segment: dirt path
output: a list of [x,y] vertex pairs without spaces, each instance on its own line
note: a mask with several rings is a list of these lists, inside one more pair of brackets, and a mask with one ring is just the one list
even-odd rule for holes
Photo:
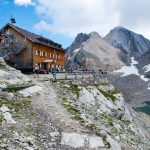
[[29,77],[32,78],[33,82],[42,87],[43,89],[44,90],[38,93],[33,95],[32,97],[32,101],[33,107],[37,109],[37,110],[41,110],[44,111],[45,114],[49,116],[60,129],[63,132],[75,132],[79,133],[86,132],[84,128],[75,120],[73,120],[71,115],[69,114],[61,103],[61,99],[60,101],[56,93],[56,90],[49,81],[42,80],[44,79],[41,77],[38,79],[31,76]]

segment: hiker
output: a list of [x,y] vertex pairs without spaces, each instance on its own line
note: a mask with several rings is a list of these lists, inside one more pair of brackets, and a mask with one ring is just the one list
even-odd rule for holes
[[33,69],[33,71],[35,74],[36,75],[33,77],[37,78],[35,77],[39,78],[39,74],[38,76],[39,70],[39,66],[36,64]]

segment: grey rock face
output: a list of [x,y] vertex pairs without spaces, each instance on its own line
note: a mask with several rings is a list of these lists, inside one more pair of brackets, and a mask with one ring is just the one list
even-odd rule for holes
[[141,35],[139,34],[137,34],[123,27],[119,27],[119,26],[115,28],[108,33],[104,38],[104,40],[105,40],[110,44],[115,47],[120,49],[129,54],[133,55],[137,58],[138,58],[144,54],[148,51],[150,50],[150,41]]
[[74,50],[80,48],[83,42],[85,42],[89,39],[89,35],[88,35],[84,33],[79,33],[72,44],[71,43],[71,47],[70,45],[66,50],[70,52],[72,51],[73,48]]
[[145,67],[150,64],[150,51],[147,52],[143,55],[140,57],[138,67],[137,65],[138,69],[139,67],[140,73],[144,74],[145,77],[150,78],[150,71],[146,71]]
[[70,47],[67,48],[68,54],[68,59],[67,64],[68,68],[73,68],[77,67],[79,68],[96,69],[103,68],[107,70],[112,70],[124,65],[121,57],[122,56],[122,52],[120,52],[120,50],[113,47],[103,40],[101,36],[96,32],[92,32],[88,34],[79,33],[75,40]]

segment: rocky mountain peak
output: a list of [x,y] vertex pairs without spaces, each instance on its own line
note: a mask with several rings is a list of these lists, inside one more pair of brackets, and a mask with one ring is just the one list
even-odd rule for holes
[[84,33],[80,33],[76,36],[75,41],[83,41],[88,38],[89,38],[88,34]]
[[94,31],[90,33],[89,32],[89,36],[93,38],[100,38],[102,36],[98,35],[100,34]]
[[71,46],[66,49],[67,51],[71,52],[73,48],[74,49],[77,49],[82,46],[82,44],[88,40],[89,39],[89,35],[85,33],[79,33],[76,37],[74,41],[71,45]]
[[138,58],[148,51],[150,50],[150,41],[141,35],[133,32],[123,27],[119,26],[117,27],[116,27],[107,34],[104,38],[109,44],[113,46],[122,50],[128,54],[130,54],[136,57],[137,58]]
[[[91,70],[93,69],[104,68],[106,71],[106,68],[110,70],[116,69],[117,68],[123,65],[123,63],[120,57],[120,50],[115,48],[110,45],[105,41],[103,39],[97,32],[94,31],[88,34],[80,33],[79,33],[69,48],[68,46],[68,63],[67,61],[68,68],[70,67],[86,68]],[[112,67],[107,67],[107,66],[111,66]]]
[[122,26],[118,26],[113,29],[115,31],[129,31],[129,30]]

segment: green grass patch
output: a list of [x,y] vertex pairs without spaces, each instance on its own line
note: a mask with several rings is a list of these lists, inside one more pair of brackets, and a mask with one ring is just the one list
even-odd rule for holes
[[32,133],[33,132],[33,128],[32,125],[28,125],[25,129],[28,133]]
[[16,119],[23,119],[24,118],[22,114],[20,113],[22,112],[14,112],[16,113],[12,113],[12,117]]
[[121,120],[122,124],[128,126],[131,122],[127,120]]
[[13,109],[17,112],[18,112],[23,109],[31,107],[31,99],[27,99],[19,100],[18,101],[5,99],[0,99],[0,107],[3,105],[7,106],[8,108],[12,110]]
[[77,95],[77,99],[79,97],[80,89],[79,90],[78,85],[76,85],[71,82],[69,84],[70,88],[69,88],[73,93]]
[[110,84],[108,83],[101,83],[102,86],[108,86]]
[[66,108],[68,112],[72,114],[75,119],[81,123],[85,123],[84,119],[82,117],[81,119],[81,114],[79,110],[72,105],[70,101],[69,103],[66,97],[63,97],[62,99],[64,107]]
[[96,125],[92,123],[92,124],[87,125],[86,127],[93,131],[96,131],[97,129]]
[[0,63],[0,67],[1,69],[5,69],[6,67],[6,65],[2,63]]
[[102,90],[99,91],[107,98],[109,98],[114,102],[118,99],[111,93],[106,92]]
[[28,84],[9,84],[11,85],[7,85],[6,88],[22,88],[28,86]]
[[10,126],[6,128],[10,131],[16,131],[18,129],[14,126]]
[[0,115],[0,123],[2,123],[4,119],[3,115]]
[[88,129],[92,131],[96,132],[96,133],[99,137],[100,135],[97,131],[97,129],[96,125],[92,123],[93,124],[90,124],[86,125],[86,123],[82,117],[81,118],[81,114],[80,111],[71,104],[71,102],[68,102],[67,98],[65,97],[62,98],[62,99],[64,107],[66,108],[69,113],[73,115],[73,118],[80,122],[80,123]]
[[116,94],[120,93],[120,90],[117,88],[116,88],[110,92],[112,93],[110,94]]

